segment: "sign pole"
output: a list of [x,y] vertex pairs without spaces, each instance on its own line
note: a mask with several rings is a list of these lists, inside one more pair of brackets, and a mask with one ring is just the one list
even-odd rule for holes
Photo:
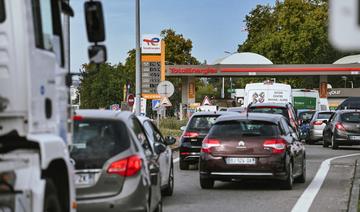
[[136,18],[135,16],[136,22],[135,20],[136,24],[136,100],[135,111],[135,115],[139,116],[140,115],[141,99],[141,63],[140,36],[140,0],[136,0],[136,9],[135,7],[136,13]]

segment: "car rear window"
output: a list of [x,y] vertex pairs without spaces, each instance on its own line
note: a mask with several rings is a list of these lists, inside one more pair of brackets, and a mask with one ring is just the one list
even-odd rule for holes
[[284,116],[285,117],[289,119],[289,115],[287,110],[286,108],[276,107],[266,107],[262,106],[260,107],[250,107],[248,111],[248,112],[261,113],[262,113],[279,114]]
[[216,116],[195,116],[191,119],[187,130],[189,131],[202,132],[208,132],[211,127],[219,116],[218,115]]
[[130,147],[130,142],[125,124],[119,121],[109,120],[85,119],[81,121],[74,121],[73,143],[70,149],[71,158],[75,161],[75,165],[76,169],[81,169],[102,168],[103,164],[109,159],[114,156],[122,152]]
[[271,137],[279,135],[279,127],[275,123],[263,121],[251,121],[246,120],[248,121],[233,121],[221,122],[214,125],[211,129],[209,133],[209,136],[214,137],[237,137],[235,138],[246,136],[260,136]]
[[360,109],[360,101],[348,101],[344,100],[347,102],[342,103],[339,107],[338,109],[346,110],[347,109]]
[[330,117],[333,113],[332,112],[329,112],[325,113],[319,113],[317,117],[317,119],[329,119]]
[[356,123],[360,123],[360,112],[351,112],[347,113],[341,114],[341,116],[340,116],[342,121],[345,122]]

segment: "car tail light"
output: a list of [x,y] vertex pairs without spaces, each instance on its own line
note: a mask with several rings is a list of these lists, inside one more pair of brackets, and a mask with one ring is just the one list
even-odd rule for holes
[[73,116],[73,121],[82,121],[83,119],[83,117],[81,116],[75,115],[77,116]]
[[321,121],[315,121],[314,120],[313,125],[322,125],[324,123]]
[[285,152],[286,148],[286,141],[283,139],[269,139],[264,141],[263,146],[265,148],[270,148],[272,149],[272,153],[276,154],[280,154],[284,152]]
[[341,124],[343,123],[338,122],[338,124],[337,122],[335,126],[336,128],[337,129],[341,131],[346,131],[345,127]]
[[211,153],[211,149],[212,147],[216,147],[220,146],[220,141],[216,139],[210,139],[206,137],[203,141],[202,145],[201,152],[208,153],[210,154]]
[[109,167],[107,171],[107,173],[112,174],[117,174],[121,176],[132,176],[139,172],[141,169],[142,165],[142,161],[140,157],[136,155],[135,155],[119,160],[112,163]]
[[192,138],[200,136],[199,135],[199,133],[195,132],[185,132],[183,136],[185,138]]

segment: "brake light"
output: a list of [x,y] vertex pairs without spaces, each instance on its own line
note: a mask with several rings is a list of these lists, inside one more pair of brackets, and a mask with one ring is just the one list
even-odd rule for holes
[[337,129],[341,131],[346,131],[345,127],[341,124],[343,123],[338,122],[338,124],[337,122],[335,126],[336,128]]
[[199,135],[199,133],[195,132],[185,132],[183,136],[185,138],[192,138],[200,136]]
[[140,170],[142,166],[142,161],[140,157],[136,155],[135,155],[119,160],[112,163],[109,167],[107,171],[107,173],[112,174],[117,174],[121,176],[132,176],[138,173]]
[[314,120],[313,125],[322,125],[324,123],[321,121],[315,121]]
[[206,153],[211,154],[211,149],[212,147],[216,147],[220,146],[220,141],[216,139],[210,139],[206,137],[203,141],[201,151],[202,152]]
[[81,116],[75,115],[77,116],[73,116],[73,121],[82,121],[83,119],[83,117]]
[[286,141],[283,139],[269,139],[264,141],[263,146],[265,148],[271,148],[273,154],[280,154],[285,152],[286,148]]

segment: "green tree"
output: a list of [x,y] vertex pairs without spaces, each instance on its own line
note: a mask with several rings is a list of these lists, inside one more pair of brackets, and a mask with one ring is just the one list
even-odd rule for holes
[[[259,5],[248,14],[245,19],[248,36],[245,42],[238,47],[238,52],[253,52],[263,55],[268,58],[276,64],[329,64],[344,56],[344,54],[337,51],[331,46],[328,40],[328,2],[325,0],[286,0],[282,1],[277,1],[274,6],[266,5]],[[291,82],[294,87],[310,87],[308,88],[318,87],[318,79],[314,78],[310,78],[278,77],[278,81]]]
[[98,66],[85,64],[82,69],[82,75],[80,87],[79,91],[81,96],[81,108],[90,108],[94,109],[103,108],[108,108],[112,104],[121,104],[121,101],[123,101],[123,88],[126,83],[129,79],[129,74],[122,64],[114,65],[108,64],[110,63],[106,63]]
[[268,58],[276,64],[323,64],[332,63],[339,58],[343,56],[343,54],[335,50],[330,44],[328,40],[328,5],[327,1],[313,0],[314,1],[294,0],[287,0],[283,1],[277,1],[274,7],[267,5],[259,5],[246,16],[245,20],[248,33],[248,39],[241,45],[239,45],[238,51],[242,52],[246,51],[258,53]]

